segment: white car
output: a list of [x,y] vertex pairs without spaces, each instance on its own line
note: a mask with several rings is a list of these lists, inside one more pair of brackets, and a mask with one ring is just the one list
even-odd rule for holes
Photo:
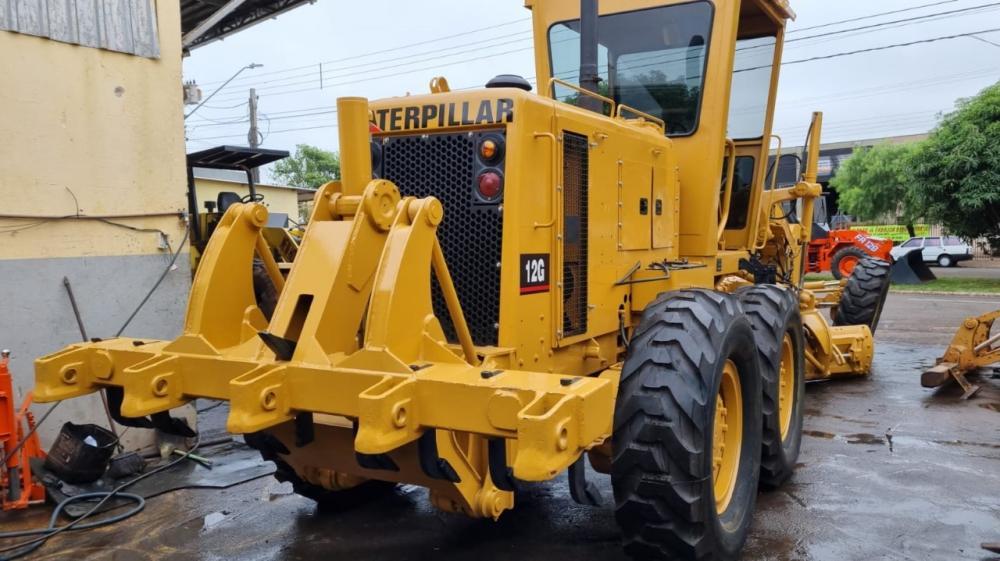
[[954,266],[961,261],[969,260],[973,258],[971,246],[955,236],[948,236],[944,237],[914,237],[892,248],[890,253],[893,259],[897,260],[911,251],[922,251],[923,261],[937,264],[942,267],[949,267]]

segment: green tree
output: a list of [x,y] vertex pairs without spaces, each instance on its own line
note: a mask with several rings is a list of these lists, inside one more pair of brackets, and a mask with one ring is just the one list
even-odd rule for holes
[[915,235],[913,225],[915,221],[921,214],[921,206],[914,198],[912,160],[918,148],[917,144],[884,144],[856,150],[839,168],[830,183],[837,192],[840,209],[862,220],[875,220],[888,215],[906,225],[911,236]]
[[974,98],[958,101],[955,112],[945,116],[930,138],[922,143],[913,158],[914,196],[921,203],[924,215],[929,220],[941,224],[951,233],[971,239],[985,236],[993,248],[1000,247],[1000,82],[986,89]]
[[279,161],[275,163],[272,174],[276,181],[292,186],[315,189],[327,182],[340,177],[340,159],[338,153],[325,150],[305,144],[298,144],[294,155]]

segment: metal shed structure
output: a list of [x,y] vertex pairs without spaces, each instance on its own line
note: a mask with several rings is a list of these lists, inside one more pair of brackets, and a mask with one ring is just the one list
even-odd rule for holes
[[267,19],[272,18],[306,3],[312,3],[316,0],[181,0],[181,23],[183,38],[183,47],[187,50],[193,49],[223,38]]

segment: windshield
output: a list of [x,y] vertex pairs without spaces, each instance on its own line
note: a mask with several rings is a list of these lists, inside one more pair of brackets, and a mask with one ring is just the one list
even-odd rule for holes
[[[690,3],[609,15],[600,17],[598,26],[600,93],[631,107],[664,119],[668,135],[687,135],[696,130],[701,100],[713,7],[708,2],[700,1]],[[553,76],[573,84],[579,84],[580,48],[579,19],[553,25],[548,32]],[[579,94],[571,89],[556,85],[555,98],[568,103],[576,103]]]
[[770,90],[772,67],[776,41],[773,36],[739,40],[736,47],[728,126],[728,137],[735,139],[756,139],[763,137],[765,124],[768,99]]

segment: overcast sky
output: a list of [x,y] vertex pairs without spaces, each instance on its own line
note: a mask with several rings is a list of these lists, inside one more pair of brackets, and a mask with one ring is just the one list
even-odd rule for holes
[[[246,145],[248,88],[258,88],[263,147],[292,150],[299,142],[337,150],[336,115],[330,113],[338,96],[364,96],[371,99],[427,91],[430,78],[444,74],[453,88],[480,86],[499,72],[535,76],[528,9],[518,0],[422,0],[418,11],[413,0],[368,0],[362,3],[321,0],[194,51],[184,64],[184,80],[196,80],[208,96],[245,64],[263,64],[262,69],[246,70],[187,121],[189,151],[226,143]],[[845,141],[927,132],[935,125],[939,112],[951,110],[957,98],[967,97],[1000,80],[1000,31],[941,41],[784,66],[781,79],[775,129],[789,147],[801,144],[812,110],[825,111],[824,142]],[[784,58],[786,62],[894,44],[1000,28],[1000,2],[989,0],[791,0],[799,19],[791,23]],[[909,23],[806,39],[813,35],[910,18],[921,18]],[[866,19],[818,29],[805,29],[853,18]],[[896,10],[908,11],[872,18],[866,16]]]

